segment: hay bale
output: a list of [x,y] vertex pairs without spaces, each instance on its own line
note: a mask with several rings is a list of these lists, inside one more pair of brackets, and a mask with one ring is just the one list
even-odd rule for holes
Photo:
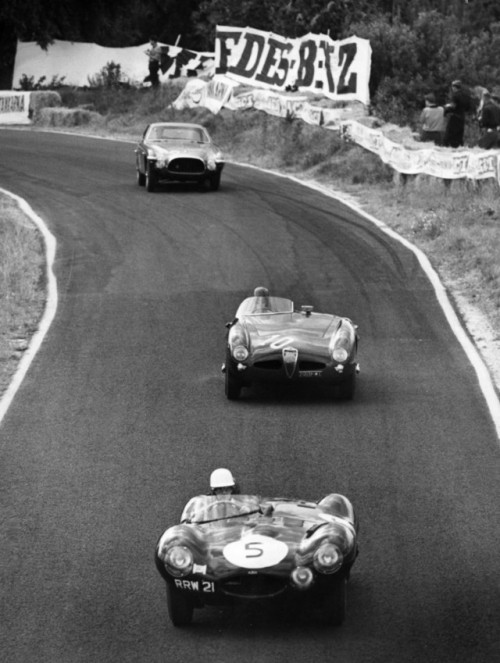
[[35,123],[40,126],[51,127],[65,127],[88,126],[102,126],[104,123],[104,118],[99,113],[81,108],[75,108],[71,109],[65,108],[55,108],[48,107],[40,109]]
[[51,107],[59,107],[63,104],[59,93],[55,91],[32,91],[30,94],[30,109],[29,107],[30,118],[36,121],[38,114],[42,108]]

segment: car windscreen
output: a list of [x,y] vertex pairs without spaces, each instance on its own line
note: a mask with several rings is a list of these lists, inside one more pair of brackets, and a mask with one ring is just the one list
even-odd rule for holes
[[153,140],[165,140],[180,141],[201,142],[205,143],[209,141],[208,137],[202,129],[195,127],[177,127],[155,126],[157,127],[152,127],[148,135],[148,139]]
[[194,523],[198,524],[229,519],[237,519],[260,511],[260,502],[258,497],[246,495],[202,495],[194,498],[187,504],[181,517],[181,522]]
[[293,313],[293,302],[290,300],[285,298],[270,296],[261,296],[257,297],[250,297],[244,300],[240,305],[236,314],[237,318],[250,315],[275,314],[278,313]]

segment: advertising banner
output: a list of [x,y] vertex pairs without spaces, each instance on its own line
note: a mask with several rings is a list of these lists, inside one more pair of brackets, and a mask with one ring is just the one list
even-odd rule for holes
[[0,91],[0,124],[31,124],[29,114],[30,92],[22,92]]
[[334,100],[351,101],[357,100],[369,104],[369,82],[371,66],[371,49],[369,41],[355,37],[336,41],[325,35],[309,34],[301,38],[291,39],[251,28],[237,28],[217,25],[215,47],[215,74],[223,74],[240,83],[282,91],[291,88],[316,93]]

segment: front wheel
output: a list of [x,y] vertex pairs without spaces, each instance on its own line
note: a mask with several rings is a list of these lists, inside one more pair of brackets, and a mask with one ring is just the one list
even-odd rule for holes
[[167,607],[169,616],[171,621],[174,626],[179,627],[190,625],[192,621],[194,606],[192,600],[187,596],[167,585]]
[[140,186],[145,186],[146,182],[146,178],[145,174],[140,171],[138,167],[136,171],[137,179],[137,184]]
[[240,396],[242,387],[241,383],[236,376],[234,376],[226,366],[225,377],[225,393],[228,400],[237,400]]
[[338,385],[337,390],[338,398],[342,400],[351,400],[354,398],[356,379],[356,375],[354,371],[345,381]]
[[323,599],[322,606],[323,617],[327,623],[333,626],[340,626],[344,622],[346,614],[347,586],[347,574],[341,571],[333,584],[332,590],[332,594],[325,595]]
[[154,166],[150,163],[148,163],[146,168],[145,183],[146,189],[148,192],[152,192],[156,189],[157,181],[157,175]]
[[211,175],[209,181],[210,185],[210,189],[213,191],[217,191],[219,189],[221,178],[221,172],[217,171],[215,174]]

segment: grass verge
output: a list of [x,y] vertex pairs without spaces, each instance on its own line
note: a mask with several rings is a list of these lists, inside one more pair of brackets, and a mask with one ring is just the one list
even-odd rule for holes
[[6,389],[19,360],[27,347],[31,337],[36,330],[43,311],[45,300],[45,265],[43,241],[38,230],[31,221],[19,208],[14,200],[3,194],[0,198],[0,394]]

